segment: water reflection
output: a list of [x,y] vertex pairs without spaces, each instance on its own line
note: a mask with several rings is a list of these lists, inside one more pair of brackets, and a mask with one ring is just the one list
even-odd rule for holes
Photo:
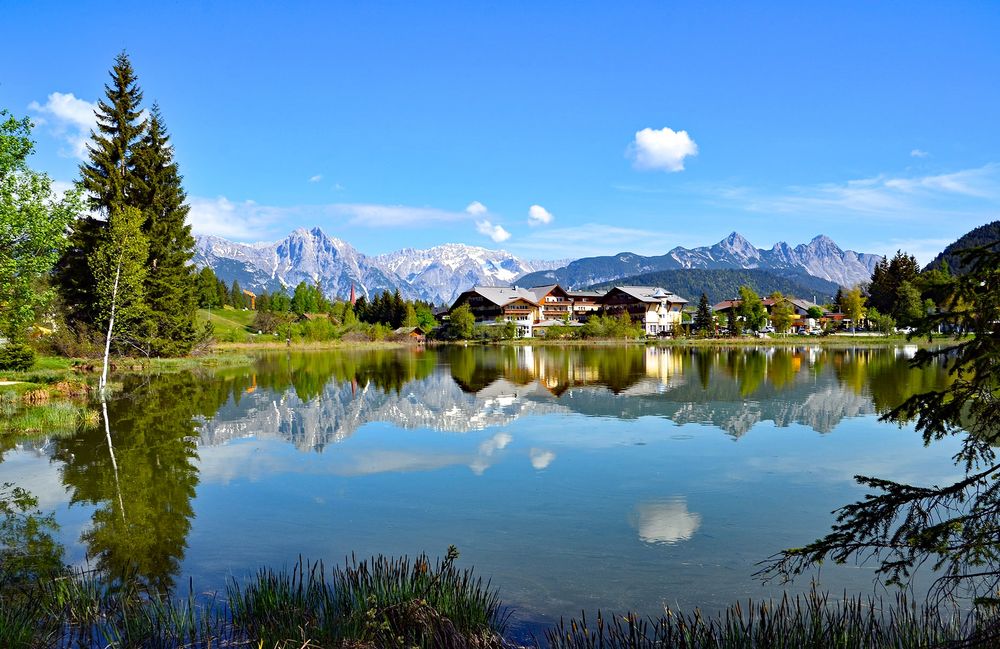
[[947,378],[938,367],[913,371],[894,349],[786,349],[764,348],[707,350],[631,347],[618,348],[457,347],[434,351],[307,356],[292,354],[265,358],[257,367],[252,386],[205,421],[200,431],[200,444],[215,445],[249,435],[286,439],[302,450],[321,450],[350,436],[370,422],[387,422],[402,428],[462,432],[505,426],[529,414],[575,413],[594,417],[635,418],[655,415],[680,424],[706,422],[737,438],[764,420],[780,426],[802,424],[822,433],[830,432],[842,419],[884,412],[915,391],[941,385]]
[[650,544],[672,544],[690,539],[701,525],[701,516],[697,513],[688,512],[686,500],[679,497],[661,502],[642,503],[636,506],[632,519],[633,526],[637,529],[640,540]]
[[[689,498],[657,499],[657,493],[688,493],[682,484],[649,495],[639,486],[616,493],[617,484],[653,485],[667,479],[656,467],[673,461],[677,475],[714,476],[719,467],[694,468],[704,458],[663,446],[634,454],[618,448],[646,442],[627,435],[649,436],[660,427],[624,428],[621,423],[664,420],[674,425],[703,424],[738,440],[764,421],[781,428],[797,424],[827,434],[845,420],[885,412],[916,392],[940,387],[949,379],[939,367],[909,370],[907,349],[738,348],[704,349],[625,347],[524,347],[454,347],[422,350],[269,354],[252,367],[128,380],[109,408],[110,437],[100,425],[32,445],[29,461],[50,461],[57,467],[67,501],[60,506],[89,508],[89,519],[78,539],[92,564],[118,574],[135,573],[154,589],[171,590],[187,556],[189,539],[204,483],[227,484],[311,471],[344,478],[379,478],[402,494],[411,489],[391,482],[395,474],[447,476],[420,496],[424,499],[443,498],[456,512],[464,495],[448,485],[461,483],[471,494],[477,493],[470,481],[484,485],[467,511],[494,497],[529,504],[549,493],[529,480],[539,480],[560,495],[543,513],[568,506],[565,499],[579,499],[581,516],[591,508],[591,490],[597,490],[593,507],[603,512],[599,497],[620,499],[620,508],[604,516],[631,525],[631,538],[648,545],[674,545],[692,538],[703,525],[702,514],[688,509]],[[323,506],[356,488],[325,477],[309,494],[310,507]],[[275,500],[259,507],[264,521],[288,504],[261,487],[252,497]],[[381,491],[359,500],[348,510],[364,522]],[[768,461],[761,473],[786,465],[797,471],[801,460]],[[573,453],[589,445],[605,454],[598,458]],[[849,453],[845,475],[853,475],[857,459]],[[576,491],[552,480],[580,481]],[[688,445],[691,436],[661,436]],[[416,435],[409,432],[430,430],[447,436]],[[0,453],[18,453],[24,446],[7,446]],[[276,451],[277,444],[294,450],[290,456]],[[536,528],[547,525],[544,517],[533,520]],[[779,548],[769,545],[755,560]],[[561,523],[586,526],[565,516]],[[451,532],[461,536],[464,522]]]

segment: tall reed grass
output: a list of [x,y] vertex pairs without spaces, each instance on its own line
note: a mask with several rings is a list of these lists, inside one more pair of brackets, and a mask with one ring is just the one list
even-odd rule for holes
[[508,615],[495,589],[468,570],[454,567],[457,551],[451,548],[445,558],[433,562],[425,555],[411,559],[378,557],[361,561],[353,559],[327,573],[322,563],[300,562],[289,571],[263,569],[245,583],[231,581],[224,598],[196,598],[192,585],[185,600],[142,590],[134,577],[110,579],[103,575],[85,573],[45,580],[28,590],[0,593],[0,647],[13,649],[34,647],[125,649],[211,649],[219,647],[253,647],[257,649],[383,648],[440,647],[447,649],[486,649],[510,646],[503,639]]
[[888,602],[876,597],[850,596],[835,599],[814,587],[808,593],[791,597],[786,594],[778,601],[766,600],[738,603],[713,616],[704,616],[698,611],[687,613],[669,608],[658,618],[645,618],[632,614],[607,616],[600,613],[590,622],[585,616],[560,623],[544,633],[545,646],[555,649],[917,649],[952,648],[987,649],[1000,647],[1000,618],[995,610],[964,612],[919,605],[900,593]]
[[[185,599],[144,591],[133,575],[112,579],[103,574],[85,573],[46,579],[30,588],[0,592],[0,648],[111,649],[374,649],[378,648],[509,649],[517,646],[505,638],[510,613],[491,584],[454,565],[457,553],[452,547],[444,558],[432,562],[428,557],[351,559],[327,572],[322,563],[299,562],[289,570],[263,569],[243,582],[232,580],[223,596],[196,596],[192,583]],[[544,632],[534,646],[561,649],[985,649],[1000,647],[1000,614],[995,607],[962,612],[919,605],[901,594],[891,599],[857,596],[833,597],[814,588],[808,594],[736,604],[715,615],[669,609],[658,617],[646,618],[633,614],[584,616],[562,622]]]

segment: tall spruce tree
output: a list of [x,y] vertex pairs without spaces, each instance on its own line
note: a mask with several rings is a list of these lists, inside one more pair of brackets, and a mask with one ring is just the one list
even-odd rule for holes
[[710,333],[714,332],[714,320],[706,293],[702,292],[698,307],[693,323],[693,329],[697,332],[706,333]]
[[186,219],[189,210],[167,131],[158,107],[154,105],[146,119],[141,105],[143,95],[128,56],[123,52],[117,56],[105,89],[105,98],[98,103],[96,129],[88,146],[88,159],[81,167],[82,185],[93,213],[76,220],[71,229],[68,248],[60,261],[57,280],[69,321],[74,324],[92,327],[101,320],[99,279],[94,273],[93,257],[103,254],[99,249],[109,241],[104,234],[131,207],[141,214],[141,232],[148,244],[148,257],[141,260],[146,270],[141,293],[143,302],[135,304],[132,330],[126,333],[149,353],[160,355],[181,355],[191,350],[196,338],[195,316],[198,300],[198,290],[192,265],[194,241]]
[[149,245],[145,294],[152,334],[150,344],[154,353],[171,356],[186,354],[196,341],[195,317],[198,297],[193,264],[194,240],[186,220],[189,208],[185,203],[186,195],[159,108],[155,103],[151,110],[147,128],[135,148],[135,170],[138,182],[137,192],[144,216],[143,230]]
[[70,322],[92,326],[99,320],[97,279],[93,273],[90,258],[101,244],[103,233],[111,219],[122,213],[125,207],[142,207],[138,202],[138,185],[134,156],[135,147],[147,125],[141,113],[142,92],[138,85],[136,76],[127,55],[123,52],[117,56],[110,74],[111,82],[105,85],[105,99],[100,100],[96,111],[97,127],[88,146],[88,160],[81,165],[82,186],[86,193],[91,210],[104,219],[88,214],[77,219],[72,225],[67,249],[60,260],[57,272],[57,282]]

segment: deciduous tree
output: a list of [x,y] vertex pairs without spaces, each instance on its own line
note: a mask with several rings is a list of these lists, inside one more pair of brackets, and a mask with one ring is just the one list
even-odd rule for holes
[[[45,279],[65,247],[67,226],[82,208],[78,189],[61,198],[54,195],[49,177],[28,167],[26,160],[33,150],[34,144],[30,138],[30,122],[26,119],[16,119],[4,110],[0,110],[0,334],[8,340],[8,345],[23,345],[29,327],[35,318],[37,310],[46,306],[52,298]],[[26,361],[16,363],[23,366],[31,357],[31,353],[21,355]]]

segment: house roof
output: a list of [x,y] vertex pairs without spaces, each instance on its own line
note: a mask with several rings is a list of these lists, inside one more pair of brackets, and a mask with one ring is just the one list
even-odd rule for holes
[[464,293],[475,293],[490,301],[498,306],[504,306],[519,299],[523,299],[537,306],[539,299],[533,291],[519,287],[485,287],[477,286]]
[[[791,297],[784,297],[783,300],[804,311],[808,311],[810,308],[819,306],[807,300]],[[743,301],[735,298],[734,300],[725,300],[712,307],[713,311],[725,310],[731,308],[738,307]],[[762,304],[766,307],[773,307],[777,302],[774,298],[769,297],[762,299]]]
[[547,285],[531,287],[526,289],[533,294],[540,300],[546,295],[554,290],[554,289],[559,288],[561,289],[558,284],[554,284],[550,285]]
[[572,297],[591,297],[598,298],[603,296],[607,293],[599,291],[575,290],[567,290],[566,293]]
[[687,300],[660,287],[648,286],[615,286],[612,290],[619,290],[640,301],[649,303],[660,302],[661,299],[666,299],[668,302],[676,304],[687,304]]
[[741,304],[741,300],[725,300],[719,303],[718,303],[712,307],[712,311],[719,311],[726,310],[732,308],[737,307]]
[[823,308],[816,304],[804,299],[794,298],[788,298],[789,303],[790,302],[800,309],[808,311],[812,307]]
[[421,335],[424,333],[420,327],[415,326],[411,327],[399,327],[392,332],[396,335],[407,335],[415,333]]

